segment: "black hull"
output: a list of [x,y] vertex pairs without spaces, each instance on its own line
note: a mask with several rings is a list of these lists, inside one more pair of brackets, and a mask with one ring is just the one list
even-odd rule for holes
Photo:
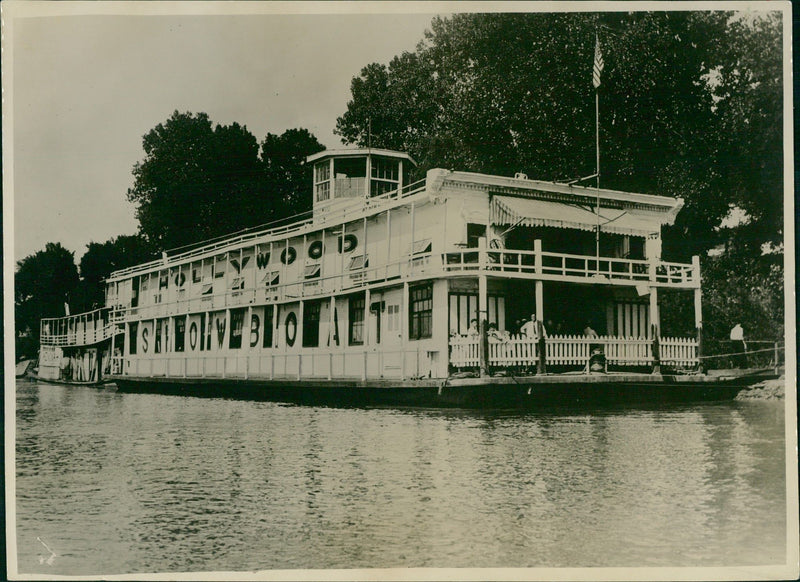
[[744,388],[766,378],[762,376],[717,379],[701,377],[692,378],[667,376],[641,379],[587,376],[566,378],[562,376],[508,379],[430,380],[395,382],[264,380],[248,379],[113,378],[119,391],[272,401],[306,405],[357,406],[408,406],[425,407],[545,409],[550,408],[578,408],[612,406],[627,406],[732,400]]
[[53,379],[43,378],[31,372],[26,375],[29,378],[36,381],[51,384],[81,386],[101,386],[110,383],[110,381],[105,379],[98,381],[89,381],[83,382],[58,379]]

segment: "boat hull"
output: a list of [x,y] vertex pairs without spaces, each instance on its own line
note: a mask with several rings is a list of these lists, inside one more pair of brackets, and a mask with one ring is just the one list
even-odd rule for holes
[[276,401],[300,404],[357,406],[397,406],[540,409],[544,408],[630,405],[731,400],[744,388],[770,376],[752,375],[736,377],[647,375],[642,373],[625,375],[537,376],[528,377],[468,378],[441,380],[431,379],[399,381],[323,380],[276,380],[254,379],[119,377],[110,378],[120,391],[139,392]]

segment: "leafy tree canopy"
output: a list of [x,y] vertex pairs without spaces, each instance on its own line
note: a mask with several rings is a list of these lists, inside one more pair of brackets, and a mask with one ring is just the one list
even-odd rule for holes
[[81,258],[79,268],[81,278],[79,290],[84,309],[89,310],[95,309],[104,305],[104,287],[102,283],[113,271],[136,265],[156,258],[156,254],[144,238],[138,235],[120,235],[103,243],[89,242],[87,250]]
[[[143,137],[145,159],[133,166],[134,184],[128,191],[127,198],[137,205],[136,215],[139,221],[141,234],[156,249],[170,249],[224,235],[288,216],[298,208],[303,189],[310,190],[310,184],[295,182],[304,175],[300,168],[305,156],[325,148],[307,130],[289,130],[281,136],[268,135],[260,149],[256,139],[245,127],[235,123],[228,125],[214,125],[205,113],[180,113],[176,111],[165,123],[158,125]],[[288,155],[274,148],[273,143],[284,147]]]
[[65,303],[72,305],[75,292],[78,286],[78,273],[74,259],[74,254],[66,249],[59,243],[47,243],[44,249],[17,262],[17,268],[15,274],[15,324],[17,332],[17,355],[34,356],[38,347],[41,318],[65,316]]
[[782,240],[782,77],[780,13],[743,18],[725,11],[701,12],[653,12],[590,14],[458,14],[449,18],[437,18],[416,51],[395,57],[388,65],[368,64],[351,83],[352,98],[335,129],[345,142],[364,146],[371,137],[372,145],[407,151],[420,162],[420,170],[441,167],[509,175],[521,171],[537,179],[564,180],[595,173],[595,99],[591,78],[596,32],[606,61],[599,93],[600,103],[601,183],[604,187],[682,197],[687,203],[676,224],[665,236],[665,250],[680,259],[708,250],[723,241],[717,227],[733,205],[745,210],[750,218],[750,255],[759,254],[762,243]]

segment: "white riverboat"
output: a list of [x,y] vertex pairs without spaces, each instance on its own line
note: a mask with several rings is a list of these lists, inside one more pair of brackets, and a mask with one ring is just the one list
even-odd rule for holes
[[[706,375],[700,370],[702,339],[700,259],[695,256],[691,263],[666,262],[661,257],[661,226],[673,223],[683,204],[682,199],[533,180],[519,173],[513,178],[433,168],[422,181],[409,182],[415,161],[404,153],[374,148],[324,151],[307,158],[313,166],[313,212],[311,217],[275,228],[249,231],[187,249],[164,253],[162,259],[114,272],[106,282],[106,307],[95,312],[42,321],[39,376],[58,380],[66,369],[84,381],[113,380],[119,388],[251,396],[292,400],[439,405],[521,405],[601,399],[700,399],[732,397],[747,380]],[[694,307],[693,333],[684,338],[661,335],[659,294],[668,290],[683,293]],[[526,324],[536,314],[537,324]]]

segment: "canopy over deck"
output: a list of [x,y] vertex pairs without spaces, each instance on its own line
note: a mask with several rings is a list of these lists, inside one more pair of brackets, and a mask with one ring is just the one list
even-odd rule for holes
[[[593,209],[580,205],[525,198],[495,195],[491,200],[490,219],[493,224],[517,224],[530,227],[540,226],[578,229],[592,231],[598,226],[598,216]],[[652,213],[633,209],[615,209],[601,207],[599,213],[599,225],[603,232],[646,237],[659,232],[662,221],[669,216],[665,214],[656,215]]]

